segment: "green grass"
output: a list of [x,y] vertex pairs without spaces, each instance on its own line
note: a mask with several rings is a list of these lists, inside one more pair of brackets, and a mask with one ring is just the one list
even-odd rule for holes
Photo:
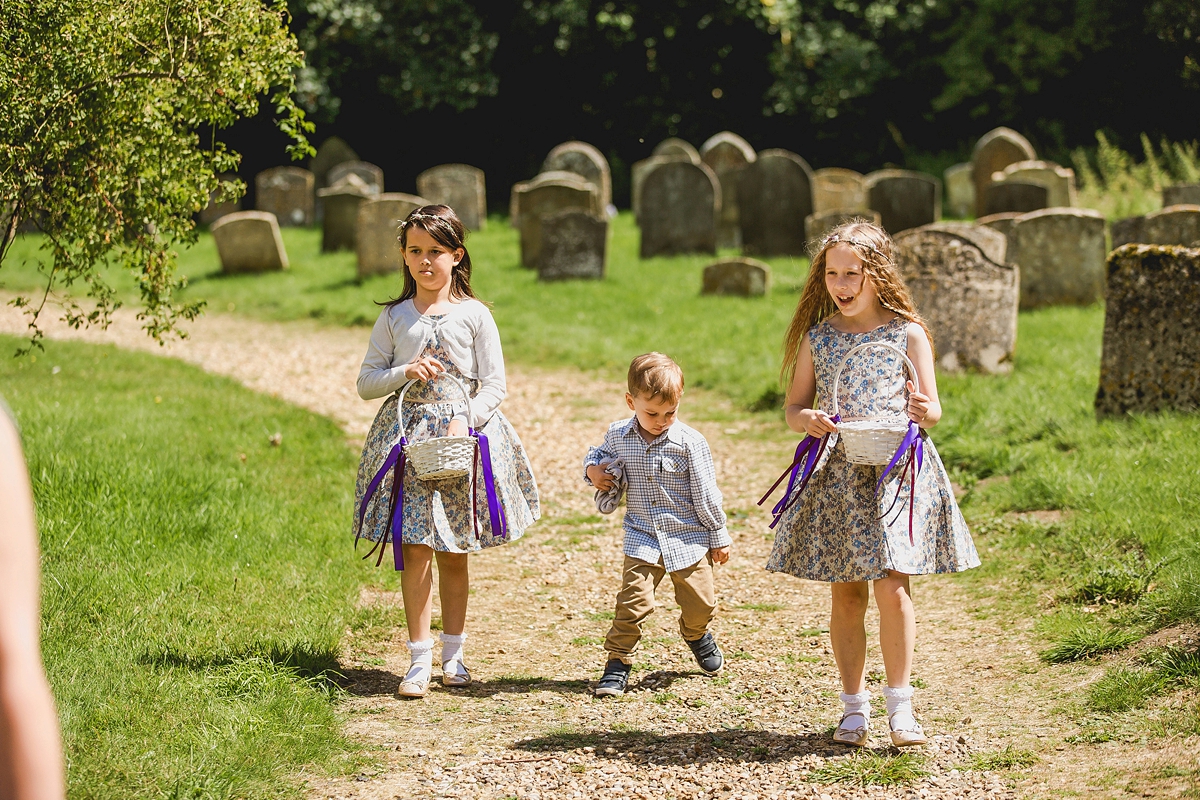
[[918,754],[906,753],[891,755],[865,751],[859,751],[847,757],[828,761],[822,766],[810,773],[809,777],[813,782],[826,784],[843,783],[859,786],[887,786],[913,782],[929,774],[924,765],[924,757]]
[[1032,766],[1040,761],[1039,757],[1031,751],[1016,749],[1010,744],[1003,750],[979,753],[974,754],[971,759],[970,769],[977,771],[993,771],[1018,769]]
[[[341,632],[352,621],[358,588],[365,580],[399,582],[358,563],[351,555],[347,533],[356,458],[333,423],[179,362],[100,347],[54,342],[35,360],[0,359],[0,385],[21,426],[38,512],[43,558],[44,657],[61,715],[71,796],[94,798],[156,798],[293,797],[302,794],[293,777],[301,766],[325,772],[350,768],[359,757],[339,732],[340,722],[332,704]],[[282,446],[271,446],[268,436],[283,430]],[[357,624],[382,626],[380,619],[361,619]],[[0,347],[15,348],[16,339],[3,338]]]

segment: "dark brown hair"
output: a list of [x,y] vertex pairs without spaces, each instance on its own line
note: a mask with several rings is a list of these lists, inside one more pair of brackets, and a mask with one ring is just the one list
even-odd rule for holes
[[684,381],[682,370],[670,357],[658,352],[652,352],[636,357],[631,363],[627,377],[628,390],[631,396],[650,399],[659,398],[669,404],[678,403],[683,393]]
[[470,256],[465,245],[466,229],[454,210],[446,205],[437,204],[423,206],[416,209],[400,222],[398,240],[400,249],[403,280],[402,291],[398,297],[381,304],[391,306],[412,298],[416,295],[416,284],[404,260],[408,232],[414,228],[419,228],[427,233],[438,243],[452,252],[462,248],[463,256],[452,272],[450,296],[454,298],[475,298],[470,283],[472,265]]

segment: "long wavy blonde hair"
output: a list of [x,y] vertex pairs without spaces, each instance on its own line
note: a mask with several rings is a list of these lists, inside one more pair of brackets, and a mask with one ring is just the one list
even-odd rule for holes
[[825,275],[826,256],[830,248],[839,244],[849,245],[862,262],[864,273],[872,282],[882,306],[902,318],[922,326],[933,348],[933,336],[927,324],[917,311],[893,257],[892,239],[881,227],[860,218],[841,225],[829,232],[816,246],[808,276],[784,340],[780,382],[785,393],[790,389],[793,380],[801,342],[805,334],[814,326],[837,312],[837,306],[826,288]]

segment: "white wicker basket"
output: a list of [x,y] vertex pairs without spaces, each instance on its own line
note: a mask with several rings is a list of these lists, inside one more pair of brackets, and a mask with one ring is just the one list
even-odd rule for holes
[[[406,459],[417,479],[427,481],[466,477],[473,470],[477,440],[471,436],[444,436],[423,441],[407,443],[404,448]],[[465,399],[467,418],[471,415],[470,397],[467,389],[460,381],[447,373],[441,372],[433,380],[448,379],[459,389]],[[399,428],[397,437],[404,438],[403,406],[405,394],[415,381],[407,384],[400,392],[397,407]]]
[[[838,435],[843,441],[846,458],[850,463],[870,465],[885,465],[889,463],[907,432],[910,420],[906,415],[898,416],[843,419],[837,423]],[[841,373],[850,356],[863,348],[880,347],[892,350],[903,359],[916,390],[920,390],[919,379],[914,365],[903,351],[886,342],[867,342],[851,349],[842,360],[836,371],[832,395],[832,410],[834,417],[839,413],[837,396]]]

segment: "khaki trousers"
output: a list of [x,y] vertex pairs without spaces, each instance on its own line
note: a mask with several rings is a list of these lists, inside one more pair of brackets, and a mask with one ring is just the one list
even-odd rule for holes
[[[666,572],[662,564],[652,564],[625,555],[622,586],[617,596],[614,620],[604,645],[610,659],[618,659],[627,664],[632,664],[632,656],[641,637],[641,623],[654,611],[654,593]],[[676,599],[681,609],[679,624],[680,632],[685,641],[695,641],[703,636],[715,614],[716,604],[712,558],[707,557],[689,567],[669,573],[673,582]]]

